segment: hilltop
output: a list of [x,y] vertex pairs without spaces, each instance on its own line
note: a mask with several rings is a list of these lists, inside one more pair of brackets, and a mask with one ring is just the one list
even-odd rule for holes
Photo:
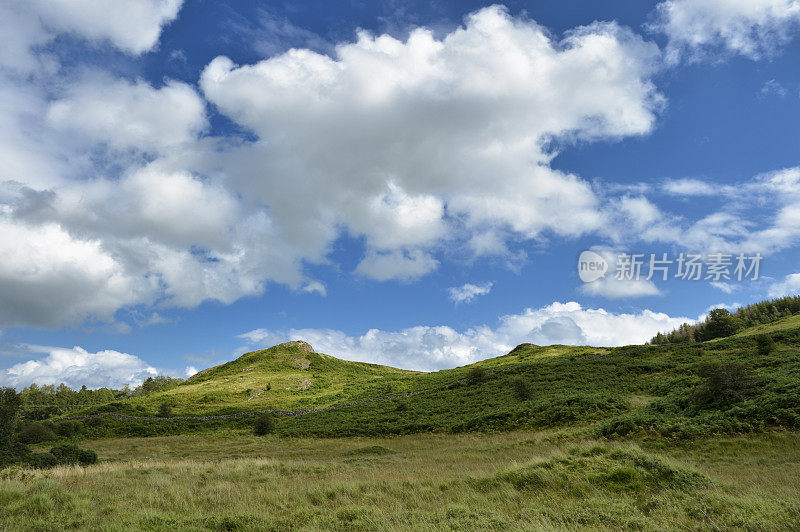
[[181,385],[126,401],[129,406],[147,413],[166,401],[176,414],[196,414],[227,413],[246,410],[318,408],[383,394],[410,391],[414,383],[413,377],[420,373],[375,364],[347,361],[317,352],[306,342],[294,341],[247,353],[230,362],[200,371]]
[[[621,437],[636,434],[654,434],[675,438],[760,431],[773,427],[800,428],[800,326],[795,316],[757,327],[758,335],[742,331],[736,336],[699,343],[672,345],[644,345],[609,348],[521,345],[504,355],[459,368],[429,373],[412,372],[383,366],[347,361],[315,352],[307,343],[293,342],[246,354],[229,363],[202,372],[179,386],[144,396],[88,409],[80,415],[99,417],[83,430],[87,436],[153,435],[246,428],[258,412],[273,411],[279,416],[276,432],[286,435],[335,436],[402,434],[425,432],[461,432],[580,427],[602,436]],[[160,405],[168,401],[174,408],[173,420],[155,418]],[[762,352],[758,342],[765,334],[773,340],[769,352]],[[97,416],[104,413],[118,415],[111,418]]]

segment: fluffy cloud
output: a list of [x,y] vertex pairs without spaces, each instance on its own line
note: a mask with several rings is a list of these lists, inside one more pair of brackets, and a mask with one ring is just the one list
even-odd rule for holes
[[558,344],[612,346],[643,343],[660,331],[672,330],[684,322],[694,322],[688,318],[676,318],[646,310],[636,314],[614,314],[601,309],[584,309],[576,302],[556,303],[537,309],[526,309],[523,313],[501,317],[496,328],[485,325],[460,332],[446,326],[419,326],[392,332],[373,329],[360,336],[350,336],[341,331],[321,329],[295,329],[286,331],[254,330],[238,336],[254,346],[267,346],[290,340],[301,339],[310,343],[318,351],[350,360],[376,362],[408,369],[433,370],[455,367],[506,353],[520,343],[528,342],[544,345]]
[[136,386],[148,377],[158,376],[159,372],[136,356],[111,350],[102,351],[91,353],[84,349],[76,346],[71,349],[51,347],[32,347],[36,352],[48,354],[44,358],[21,363],[0,371],[0,385],[13,387],[19,389],[34,383],[41,385],[56,385],[63,383],[72,388],[77,389],[84,385],[93,389],[104,387],[121,388],[127,385]]
[[452,287],[448,289],[450,299],[457,304],[462,303],[469,303],[476,297],[489,294],[494,283],[488,282],[483,284],[478,285],[467,283],[459,287]]
[[669,36],[668,60],[676,62],[682,54],[687,54],[692,59],[697,59],[709,51],[720,48],[730,53],[738,54],[754,59],[773,54],[779,46],[787,42],[800,21],[800,3],[795,0],[669,0],[660,4],[657,9],[657,20],[654,27]]
[[650,80],[659,56],[658,48],[615,24],[595,24],[570,31],[559,41],[530,19],[513,18],[501,7],[486,8],[469,16],[464,25],[441,38],[421,27],[404,40],[361,32],[356,42],[340,43],[329,57],[306,49],[294,49],[253,65],[237,66],[223,56],[209,63],[201,78],[202,94],[223,113],[256,135],[238,139],[208,137],[205,104],[189,85],[167,80],[161,87],[84,70],[78,79],[63,77],[56,59],[33,49],[64,32],[95,42],[108,41],[125,52],[139,54],[156,47],[161,29],[176,17],[181,1],[121,2],[111,14],[90,0],[45,3],[37,1],[12,5],[8,44],[25,55],[0,54],[0,66],[15,74],[0,74],[0,153],[6,162],[0,173],[0,221],[7,229],[0,245],[13,250],[13,259],[0,267],[0,282],[9,288],[1,297],[0,325],[23,324],[46,326],[77,323],[83,318],[112,320],[116,310],[133,305],[194,306],[208,299],[229,303],[243,296],[261,293],[268,282],[284,283],[302,291],[324,293],[324,286],[303,275],[306,265],[325,263],[335,241],[344,234],[364,240],[365,252],[353,273],[376,280],[414,280],[436,269],[445,245],[462,244],[476,254],[510,255],[506,240],[537,238],[544,232],[571,237],[598,230],[605,220],[596,191],[584,179],[549,168],[554,146],[575,140],[613,139],[649,133],[663,100]]
[[83,183],[70,183],[41,192],[23,188],[14,207],[15,217],[32,222],[57,222],[76,231],[98,235],[106,240],[146,238],[152,241],[182,247],[192,246],[225,247],[230,237],[229,228],[239,220],[238,201],[221,186],[210,183],[184,171],[171,171],[155,163],[144,167],[131,169],[129,173],[116,180],[100,179]]
[[141,80],[134,83],[96,74],[69,86],[64,97],[54,102],[49,107],[47,117],[50,124],[57,128],[80,134],[93,144],[106,143],[113,148],[120,149],[132,148],[150,152],[167,152],[194,140],[207,126],[203,101],[190,86],[183,83],[168,81],[164,87],[156,89]]
[[783,281],[771,285],[769,289],[769,297],[780,297],[790,295],[795,295],[800,293],[800,273],[795,273],[786,276]]
[[85,318],[110,319],[118,308],[141,301],[147,301],[148,287],[146,279],[137,279],[128,274],[124,265],[104,250],[101,243],[94,239],[81,239],[73,237],[56,224],[30,226],[14,222],[7,217],[0,216],[0,255],[3,259],[0,263],[0,326],[19,325],[55,326],[67,323],[78,323]]
[[30,7],[36,10],[47,28],[55,32],[75,34],[88,40],[97,42],[108,41],[118,48],[129,53],[138,54],[151,50],[158,42],[162,28],[176,18],[184,0],[115,0],[111,9],[108,3],[102,0],[26,0]]
[[3,36],[3,46],[0,50],[0,66],[17,73],[31,73],[42,67],[49,69],[56,67],[51,56],[34,54],[33,48],[46,45],[59,34],[68,34],[98,44],[107,42],[126,53],[137,55],[153,49],[157,44],[163,27],[176,18],[183,0],[115,0],[112,10],[104,0],[5,0],[0,6],[0,32]]
[[39,191],[23,188],[10,191],[9,206],[0,212],[0,224],[3,228],[0,249],[10,258],[0,265],[0,284],[7,287],[0,296],[0,326],[28,324],[50,326],[79,323],[84,318],[111,320],[117,309],[134,304],[193,307],[208,299],[228,304],[243,296],[260,294],[267,278],[300,289],[324,293],[324,285],[303,278],[300,252],[290,245],[264,212],[242,213],[240,202],[223,188],[182,171],[169,172],[154,162],[116,180],[96,180]]
[[[513,233],[530,239],[545,231],[572,237],[599,228],[602,222],[597,197],[589,185],[576,176],[553,170],[547,165],[552,155],[542,146],[552,140],[612,138],[649,133],[662,100],[649,79],[659,53],[656,47],[614,24],[597,24],[572,30],[560,43],[534,22],[510,17],[504,9],[496,6],[469,15],[465,26],[437,40],[425,27],[413,31],[406,41],[361,32],[356,42],[337,45],[334,58],[299,48],[252,65],[237,66],[227,57],[218,57],[207,66],[200,80],[204,94],[219,110],[256,134],[259,140],[235,150],[225,168],[231,184],[243,193],[264,202],[278,225],[302,228],[316,221],[325,225],[339,223],[354,235],[365,237],[369,250],[357,272],[381,279],[393,275],[404,278],[422,275],[435,265],[428,253],[444,240],[462,235]],[[480,246],[480,252],[504,250],[504,246]],[[303,204],[302,221],[297,210],[286,205]]]

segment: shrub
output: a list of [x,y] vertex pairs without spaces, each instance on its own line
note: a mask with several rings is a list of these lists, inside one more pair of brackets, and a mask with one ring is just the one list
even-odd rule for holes
[[271,433],[275,427],[275,421],[272,415],[268,413],[265,413],[257,418],[254,425],[254,431],[256,435],[261,436]]
[[768,355],[772,353],[775,349],[775,343],[771,336],[765,334],[756,337],[756,342],[758,354],[763,355]]
[[172,404],[168,402],[162,402],[158,409],[158,417],[172,417]]
[[73,464],[88,465],[96,463],[98,459],[97,455],[94,451],[80,448],[74,445],[63,445],[54,447],[50,451],[50,453],[57,458],[59,463],[64,464]]
[[30,454],[30,451],[27,446],[18,442],[10,444],[4,448],[0,450],[0,468],[13,464],[18,463]]
[[32,423],[25,427],[19,434],[17,438],[19,441],[25,444],[36,444],[55,439],[56,435],[51,427],[42,423]]
[[58,465],[58,458],[50,453],[31,453],[27,458],[27,463],[32,467],[40,469],[45,469],[54,467]]
[[694,400],[697,404],[712,406],[726,406],[740,401],[753,394],[758,384],[757,375],[749,365],[737,362],[728,362],[724,364],[711,364],[701,369],[700,375],[706,379],[704,383],[698,387],[694,394]]
[[68,420],[57,423],[54,425],[56,434],[63,437],[70,437],[80,432],[82,425],[79,421]]
[[475,367],[470,369],[467,375],[466,379],[468,384],[478,384],[484,381],[487,375],[485,370],[481,367]]
[[523,401],[530,399],[532,393],[529,384],[522,376],[518,376],[512,379],[511,384],[512,391],[514,395],[518,400]]

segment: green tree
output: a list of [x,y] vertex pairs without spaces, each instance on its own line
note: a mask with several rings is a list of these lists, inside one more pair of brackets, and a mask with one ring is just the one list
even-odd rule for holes
[[694,398],[695,402],[699,404],[714,407],[727,406],[743,400],[755,392],[760,383],[759,378],[751,366],[737,362],[728,362],[723,364],[715,363],[703,367],[699,375],[705,378],[705,382],[695,391]]
[[481,383],[486,379],[487,375],[486,370],[479,366],[470,369],[466,376],[467,383],[472,385]]
[[521,376],[517,376],[512,379],[511,384],[512,390],[514,395],[518,400],[523,401],[529,400],[532,394],[531,389],[527,381]]
[[162,402],[159,407],[158,412],[158,417],[172,417],[172,404],[168,402]]
[[21,398],[13,388],[0,388],[0,448],[8,448],[11,443],[11,439],[19,417],[19,411],[22,404]]
[[756,339],[757,350],[760,355],[768,355],[774,351],[775,347],[775,343],[773,339],[768,335],[764,334],[765,335],[759,335]]
[[254,425],[254,433],[258,436],[262,436],[271,433],[275,428],[275,421],[272,415],[268,413],[265,413],[257,418]]
[[700,333],[702,330],[702,339],[703,341],[730,336],[736,333],[740,327],[740,323],[736,315],[731,314],[727,309],[718,308],[710,311],[708,318],[701,329],[696,332]]

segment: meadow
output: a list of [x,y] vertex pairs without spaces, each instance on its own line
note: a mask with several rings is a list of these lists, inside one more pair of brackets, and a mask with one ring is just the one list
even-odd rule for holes
[[676,445],[659,438],[612,441],[591,437],[587,428],[494,434],[426,434],[391,437],[314,438],[254,437],[250,433],[111,439],[86,442],[100,454],[101,463],[84,468],[73,466],[44,470],[12,468],[0,472],[0,521],[4,530],[167,530],[397,530],[536,529],[725,530],[732,529],[755,530],[796,529],[800,526],[800,434],[782,431],[702,440]]
[[[27,452],[0,472],[0,527],[4,530],[288,530],[531,530],[619,529],[632,530],[800,530],[800,316],[790,316],[712,341],[602,348],[522,344],[508,354],[450,370],[422,373],[335,359],[299,341],[255,351],[189,379],[140,396],[111,400],[42,421],[20,419],[13,437]],[[47,451],[66,444],[97,452],[98,463],[42,468]],[[256,421],[270,411],[263,436],[255,436]]]

